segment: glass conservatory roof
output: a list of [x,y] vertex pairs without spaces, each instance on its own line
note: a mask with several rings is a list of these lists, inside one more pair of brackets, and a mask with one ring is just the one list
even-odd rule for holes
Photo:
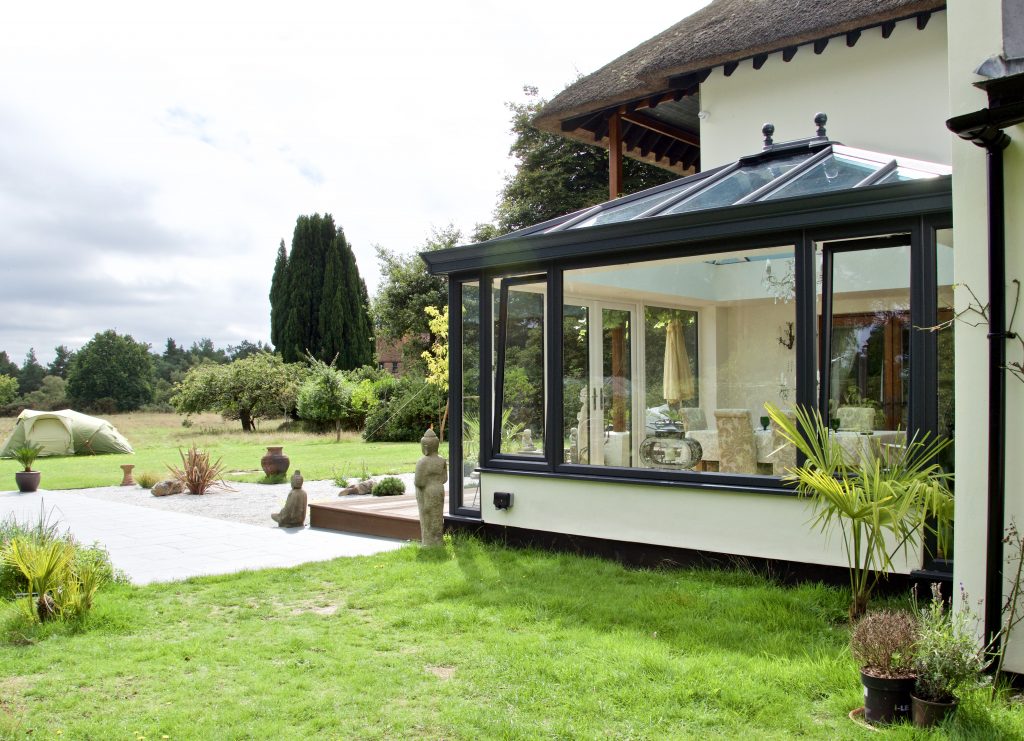
[[560,223],[518,233],[548,233],[698,211],[748,203],[761,202],[920,179],[933,178],[952,173],[948,166],[852,148],[826,139],[815,139],[779,145],[720,168],[684,178],[641,192],[613,200],[563,219]]

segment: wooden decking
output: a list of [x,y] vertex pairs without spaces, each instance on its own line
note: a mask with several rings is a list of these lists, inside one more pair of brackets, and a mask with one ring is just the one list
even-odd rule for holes
[[[419,540],[421,536],[415,494],[406,494],[401,496],[342,499],[335,501],[323,501],[310,503],[310,525],[317,528],[411,540]],[[447,498],[444,506],[447,512]]]

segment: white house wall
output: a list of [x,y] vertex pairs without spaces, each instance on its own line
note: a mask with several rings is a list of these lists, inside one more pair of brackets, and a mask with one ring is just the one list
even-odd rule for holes
[[[988,327],[972,327],[962,323],[956,327],[956,518],[954,564],[954,583],[962,584],[974,602],[985,592],[987,520],[988,452],[987,422],[989,406],[987,379]],[[969,285],[983,303],[989,301],[987,270],[987,187],[985,150],[953,137],[953,188],[955,249],[954,270],[956,283]],[[972,84],[981,79],[972,72],[985,58],[1002,52],[1001,3],[993,1],[952,0],[948,5],[950,27],[956,29],[949,42],[949,116],[967,113],[987,106],[987,96]],[[1008,280],[1024,278],[1024,214],[1015,206],[1024,191],[1024,131],[1018,125],[1006,131],[1013,141],[1004,154],[1006,199],[1006,273]],[[1024,444],[1024,384],[1007,378],[1007,413],[1006,520],[1024,524],[1024,458],[1019,452]],[[1018,634],[1008,644],[1007,668],[1024,673],[1024,639]],[[963,289],[955,291],[956,309],[966,309],[970,295]],[[1008,343],[1008,360],[1021,360],[1018,348]],[[1012,309],[1013,286],[1007,282],[1008,309]]]
[[[661,486],[552,479],[492,473],[483,473],[481,518],[487,523],[519,528],[736,555],[836,566],[846,566],[840,534],[829,539],[808,525],[813,513],[807,502],[790,496],[732,493]],[[496,510],[493,505],[493,494],[497,491],[513,493],[513,507],[508,510]],[[920,565],[920,554],[914,554],[914,565],[900,558],[896,569],[904,574]]]
[[946,164],[951,162],[951,140],[944,124],[947,114],[946,13],[934,13],[924,31],[918,31],[914,20],[899,22],[889,39],[883,39],[879,28],[865,30],[854,47],[848,48],[843,37],[831,39],[825,51],[817,56],[810,45],[801,46],[791,62],[783,62],[781,53],[771,54],[761,70],[754,70],[748,59],[728,78],[721,67],[716,68],[700,87],[701,107],[708,115],[701,123],[701,165],[703,169],[726,164],[757,149],[763,122],[775,124],[775,142],[814,136],[813,116],[820,111],[828,113],[827,136],[850,146]]

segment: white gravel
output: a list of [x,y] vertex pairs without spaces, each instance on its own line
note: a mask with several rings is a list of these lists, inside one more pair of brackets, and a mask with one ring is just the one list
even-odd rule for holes
[[[69,494],[143,507],[166,510],[266,527],[278,527],[270,516],[281,509],[290,490],[290,483],[269,485],[249,483],[230,482],[234,491],[215,490],[199,496],[186,493],[161,497],[154,497],[150,491],[137,486],[133,487],[118,486],[65,490]],[[310,503],[321,501],[338,501],[340,488],[331,480],[307,481],[303,485]],[[406,493],[413,493],[413,473],[398,475],[406,484]],[[361,499],[366,497],[345,497],[345,499]]]

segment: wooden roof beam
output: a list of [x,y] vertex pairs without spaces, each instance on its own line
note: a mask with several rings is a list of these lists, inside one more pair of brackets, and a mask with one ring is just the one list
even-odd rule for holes
[[694,146],[699,146],[700,140],[698,135],[677,128],[663,122],[641,113],[633,113],[629,114],[623,113],[622,115],[623,121],[625,121],[671,138]]

